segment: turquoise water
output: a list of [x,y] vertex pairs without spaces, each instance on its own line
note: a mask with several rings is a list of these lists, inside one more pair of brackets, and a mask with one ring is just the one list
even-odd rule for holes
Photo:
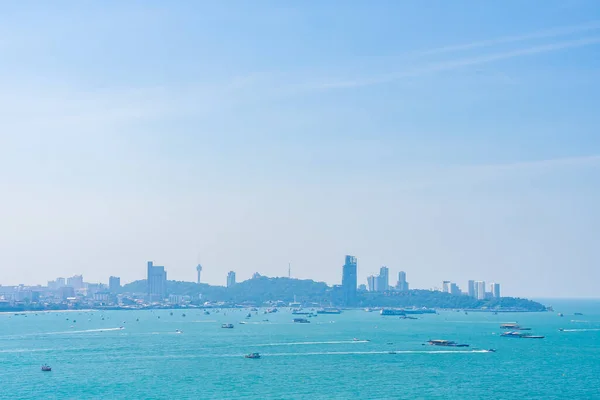
[[[227,310],[206,316],[199,310],[175,311],[133,311],[42,313],[20,316],[0,313],[0,398],[21,399],[45,398],[70,399],[351,399],[437,398],[444,399],[507,399],[511,398],[544,399],[564,398],[577,399],[600,399],[600,301],[548,302],[555,305],[555,313],[505,314],[442,312],[438,315],[426,315],[417,320],[403,320],[358,310],[336,315],[320,315],[309,324],[294,324],[289,310],[267,315],[260,313],[245,320],[246,310]],[[515,321],[532,328],[533,333],[547,336],[544,340],[502,338],[499,323]],[[469,349],[444,349],[421,344],[431,338],[447,339],[472,344]],[[243,354],[259,351],[264,357],[259,360],[244,359]],[[44,362],[54,367],[50,374],[39,371]],[[221,329],[221,323],[234,322],[235,329]],[[496,353],[479,352],[478,349],[497,349]],[[584,316],[574,316],[574,312],[583,312]]]

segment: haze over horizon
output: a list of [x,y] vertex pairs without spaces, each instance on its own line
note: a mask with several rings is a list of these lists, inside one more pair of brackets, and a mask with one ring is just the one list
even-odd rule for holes
[[503,295],[526,297],[597,297],[600,266],[600,134],[600,9],[595,1],[440,2],[325,2],[205,2],[37,2],[35,9],[22,2],[2,2],[0,15],[0,284],[44,284],[55,277],[82,274],[87,282],[106,282],[111,274],[126,282],[145,278],[146,260],[166,267],[169,279],[195,281],[195,265],[201,262],[203,282],[224,285],[227,271],[234,270],[241,281],[257,272],[270,276],[287,276],[288,261],[294,277],[340,284],[344,254],[358,256],[359,284],[386,264],[393,285],[400,270],[405,270],[412,289],[437,287],[449,279],[465,290],[467,279],[501,283]]

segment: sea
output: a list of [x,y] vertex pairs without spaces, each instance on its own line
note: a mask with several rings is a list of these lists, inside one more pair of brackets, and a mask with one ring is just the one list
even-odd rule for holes
[[[291,311],[283,308],[277,313],[265,314],[264,310],[232,309],[212,310],[208,316],[201,310],[88,311],[13,313],[0,313],[0,399],[517,399],[600,399],[600,300],[541,300],[545,305],[553,305],[555,312],[533,313],[504,313],[441,311],[437,314],[419,315],[417,319],[405,319],[362,310],[346,310],[340,315],[321,314],[305,323],[294,323]],[[516,322],[545,339],[524,339],[501,337],[500,323]],[[429,339],[444,339],[469,344],[469,348],[444,348],[425,344]],[[261,359],[247,359],[244,354],[259,352]],[[51,366],[52,372],[41,372],[42,363]],[[235,324],[233,329],[221,328],[224,323]]]

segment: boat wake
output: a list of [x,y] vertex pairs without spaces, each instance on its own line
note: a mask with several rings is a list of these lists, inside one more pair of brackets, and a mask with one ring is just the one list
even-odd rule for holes
[[586,329],[584,328],[582,329],[563,329],[562,332],[581,332],[596,331],[600,331],[600,328],[590,328]]
[[334,344],[350,344],[367,343],[370,341],[364,340],[348,340],[344,341],[326,341],[304,342],[299,342],[277,343],[272,343],[253,345],[259,347],[280,346],[284,346],[307,345],[311,345]]
[[401,354],[464,354],[489,353],[489,350],[446,350],[430,351],[408,350],[389,350],[383,351],[347,352],[319,352],[297,353],[281,353],[263,354],[266,356],[307,356],[330,355],[370,355],[389,354],[393,353],[394,355]]
[[100,328],[96,329],[78,330],[68,331],[54,332],[38,333],[35,335],[54,335],[69,334],[90,333],[98,333],[103,332],[118,331],[126,329],[123,327],[118,327],[116,328]]

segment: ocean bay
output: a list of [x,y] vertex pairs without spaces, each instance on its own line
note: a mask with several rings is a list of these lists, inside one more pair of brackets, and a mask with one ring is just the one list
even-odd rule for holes
[[[199,310],[90,311],[29,313],[18,315],[8,313],[0,315],[0,361],[5,367],[1,377],[0,398],[36,398],[85,399],[89,398],[204,399],[244,398],[249,399],[361,398],[368,399],[404,398],[509,398],[517,396],[528,398],[597,398],[600,385],[600,351],[597,344],[600,338],[600,314],[597,301],[555,302],[555,312],[533,313],[484,313],[445,311],[411,320],[360,310],[348,310],[339,315],[320,315],[307,324],[295,324],[290,309],[281,309],[278,313],[264,314],[262,309],[245,319],[248,310],[226,309],[206,315]],[[501,337],[500,323],[517,322],[535,334],[546,336],[541,341]],[[470,344],[469,348],[445,348],[424,344],[429,339],[445,339]],[[245,359],[244,354],[258,351],[263,358],[257,360]],[[43,362],[52,365],[52,372],[40,372]],[[234,329],[221,329],[223,323],[234,323]]]

